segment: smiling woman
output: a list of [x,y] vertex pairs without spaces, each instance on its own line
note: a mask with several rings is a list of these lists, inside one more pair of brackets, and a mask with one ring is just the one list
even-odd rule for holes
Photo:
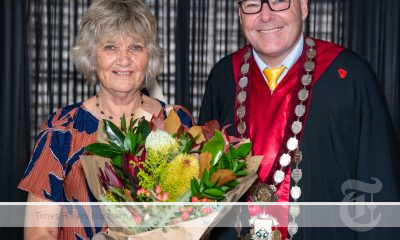
[[[29,192],[28,201],[35,202],[83,202],[96,201],[87,185],[80,161],[80,157],[85,153],[85,147],[97,140],[97,131],[103,118],[107,118],[119,126],[121,116],[125,116],[137,118],[144,117],[148,120],[154,116],[166,116],[167,109],[175,109],[182,123],[189,128],[193,122],[191,115],[183,108],[179,106],[168,106],[159,100],[143,95],[141,91],[147,82],[154,81],[161,68],[161,50],[156,41],[156,22],[147,5],[140,0],[98,0],[91,5],[83,16],[79,31],[76,39],[76,43],[71,52],[77,68],[90,83],[99,83],[99,92],[94,96],[81,102],[59,109],[44,122],[38,136],[31,160],[18,187]],[[96,219],[73,219],[77,215],[91,216],[96,213],[96,209],[88,206],[82,207],[76,206],[69,208],[28,206],[26,215],[25,239],[91,239],[96,233],[106,230],[105,224]],[[69,223],[68,227],[58,228],[58,219],[46,223],[45,227],[36,218],[35,212],[43,212],[44,209],[46,213],[61,216],[63,224]]]
[[143,87],[147,66],[148,54],[144,44],[129,37],[117,37],[119,38],[104,39],[99,43],[96,49],[97,67],[97,72],[101,87],[110,94],[121,94],[138,91]]

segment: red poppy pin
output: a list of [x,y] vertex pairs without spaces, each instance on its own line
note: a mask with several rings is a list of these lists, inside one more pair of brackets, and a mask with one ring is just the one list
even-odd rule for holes
[[341,68],[339,70],[338,68],[338,73],[340,77],[340,78],[344,79],[347,75],[347,71]]

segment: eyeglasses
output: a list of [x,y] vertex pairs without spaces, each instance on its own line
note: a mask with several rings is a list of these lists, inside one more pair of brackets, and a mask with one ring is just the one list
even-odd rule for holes
[[260,12],[261,12],[264,3],[267,3],[271,11],[283,11],[289,9],[290,7],[291,0],[243,0],[238,2],[239,6],[240,5],[241,9],[244,14],[256,14]]

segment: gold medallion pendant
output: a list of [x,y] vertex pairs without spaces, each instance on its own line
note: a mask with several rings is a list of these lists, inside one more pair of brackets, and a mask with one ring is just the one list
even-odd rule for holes
[[277,198],[275,195],[275,193],[276,189],[274,185],[270,185],[263,183],[259,183],[259,184],[252,186],[249,191],[250,191],[250,198],[252,202],[275,202]]

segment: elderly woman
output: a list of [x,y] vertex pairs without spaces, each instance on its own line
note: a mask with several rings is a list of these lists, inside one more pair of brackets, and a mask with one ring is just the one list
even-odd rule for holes
[[[87,145],[96,141],[96,132],[102,119],[108,119],[118,125],[122,115],[139,117],[143,115],[151,116],[158,115],[162,110],[165,114],[166,105],[162,102],[142,94],[141,91],[146,84],[154,81],[161,68],[161,51],[156,42],[156,21],[149,9],[141,0],[98,0],[92,4],[84,15],[72,54],[77,68],[90,83],[99,83],[100,89],[96,95],[84,101],[60,109],[54,113],[44,122],[38,137],[31,160],[18,187],[28,192],[28,202],[86,202],[94,200],[86,182],[83,170],[79,159]],[[32,207],[27,209],[25,235],[26,239],[84,239],[91,238],[97,233],[105,229],[91,219],[93,209],[61,208],[57,206],[47,206],[43,209],[36,205],[35,212],[42,211],[48,213],[60,214],[63,218],[85,214],[89,217],[80,221],[81,226],[70,226],[62,228],[57,227],[59,219],[49,220],[44,227],[39,227],[36,219],[41,215],[29,213]],[[175,106],[182,123],[190,127],[192,123],[192,117],[183,109]]]

